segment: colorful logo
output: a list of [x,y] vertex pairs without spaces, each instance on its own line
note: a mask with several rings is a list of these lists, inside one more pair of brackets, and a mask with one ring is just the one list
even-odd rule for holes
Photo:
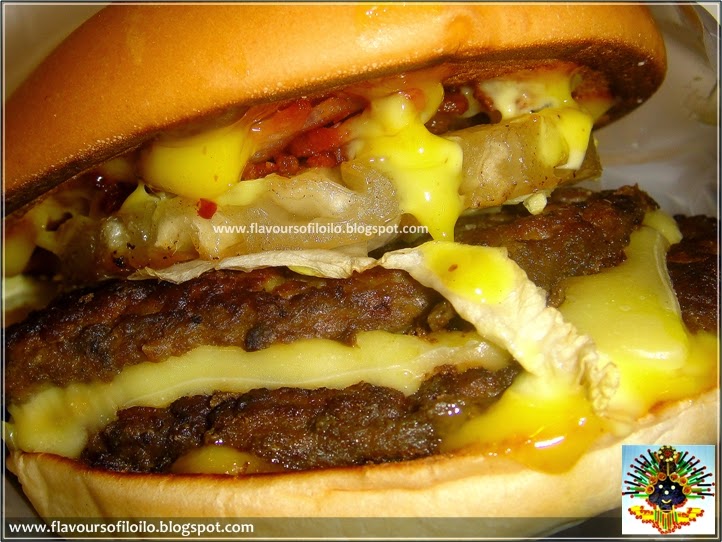
[[[623,457],[626,471],[622,490],[623,500],[623,514],[628,514],[643,525],[651,526],[662,534],[670,534],[685,528],[698,521],[710,507],[702,505],[705,498],[712,503],[711,515],[714,520],[714,474],[708,465],[714,465],[714,446],[698,446],[676,447],[666,445],[655,449],[642,446],[625,446]],[[628,448],[643,449],[631,462]],[[629,525],[628,516],[623,523],[623,534],[632,534],[625,524]],[[707,534],[714,534],[714,521],[712,523],[712,532]],[[632,504],[641,500],[645,503]],[[634,534],[641,534],[634,528]],[[700,448],[699,453],[693,448]]]

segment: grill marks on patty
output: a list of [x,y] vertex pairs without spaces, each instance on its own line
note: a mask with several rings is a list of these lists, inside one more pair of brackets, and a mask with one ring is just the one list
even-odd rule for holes
[[517,363],[495,372],[476,367],[460,373],[446,366],[424,382],[414,395],[407,397],[395,390],[362,383],[340,390],[323,388],[311,390],[291,388],[273,390],[259,389],[243,394],[216,393],[178,399],[167,408],[133,407],[120,412],[117,420],[92,437],[82,455],[82,460],[94,467],[124,472],[166,472],[181,455],[198,446],[222,444],[251,453],[286,469],[297,470],[408,460],[437,454],[444,428],[486,408],[509,386],[520,369]]

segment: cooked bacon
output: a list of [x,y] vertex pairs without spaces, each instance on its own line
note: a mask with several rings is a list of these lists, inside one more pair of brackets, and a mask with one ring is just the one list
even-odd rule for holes
[[256,163],[247,163],[242,174],[241,179],[246,180],[258,179],[277,172],[278,170],[278,165],[274,162],[270,160]]
[[[255,150],[250,159],[251,165],[244,174],[244,178],[249,179],[251,172],[263,173],[268,167],[257,168],[255,165],[269,160],[280,154],[290,154],[296,157],[310,156],[333,150],[341,146],[343,142],[342,132],[334,125],[363,109],[368,102],[363,98],[344,94],[327,97],[315,105],[311,100],[304,98],[295,101],[278,110],[274,113],[253,123],[251,129]],[[284,152],[290,144],[291,152]],[[293,148],[301,149],[297,153]],[[252,119],[255,113],[251,113]]]
[[300,166],[298,158],[292,154],[279,154],[274,159],[277,169],[278,174],[288,177],[295,175],[299,172]]
[[307,119],[304,129],[311,129],[332,124],[336,124],[354,114],[364,109],[368,102],[363,97],[345,94],[340,94],[326,98],[315,106],[311,114]]
[[426,124],[426,128],[432,133],[437,135],[445,133],[450,131],[463,129],[478,124],[487,123],[489,120],[486,111],[471,117],[461,117],[469,110],[469,103],[467,97],[455,87],[445,88],[444,99],[437,112]]
[[327,152],[321,153],[308,157],[305,162],[305,166],[310,167],[331,168],[336,166],[343,161],[340,149],[336,149],[337,152]]
[[332,151],[342,146],[342,131],[337,127],[318,127],[302,134],[296,137],[289,146],[289,150],[292,155],[299,157],[306,157]]
[[465,113],[468,109],[469,105],[467,98],[459,91],[453,88],[446,90],[442,104],[439,108],[439,112],[450,114],[461,115]]
[[303,129],[312,109],[312,105],[309,99],[300,99],[279,110],[270,117],[253,124],[251,128],[251,134],[256,151],[251,158],[251,162],[257,162],[264,161],[283,150],[293,137]]

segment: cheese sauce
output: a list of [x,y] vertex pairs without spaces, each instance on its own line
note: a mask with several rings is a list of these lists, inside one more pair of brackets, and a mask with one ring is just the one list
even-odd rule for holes
[[634,233],[626,250],[627,259],[617,267],[604,270],[598,274],[567,279],[566,299],[560,308],[566,319],[593,338],[603,359],[616,364],[620,372],[620,384],[604,417],[595,415],[581,389],[574,390],[551,381],[535,381],[536,377],[526,374],[518,377],[498,402],[487,411],[449,434],[445,442],[447,451],[471,445],[493,454],[508,455],[533,468],[555,472],[563,471],[576,461],[604,431],[622,435],[632,430],[632,424],[658,404],[696,395],[714,387],[717,380],[717,338],[707,332],[691,336],[685,329],[666,269],[665,256],[670,240],[679,242],[680,236],[673,220],[659,211],[648,215],[644,226]]
[[511,267],[512,263],[504,249],[478,246],[465,246],[461,248],[457,244],[437,243],[423,245],[422,249],[432,271],[451,289],[465,298],[476,303],[489,304],[496,304],[510,293],[514,285],[514,271]]
[[492,79],[479,84],[480,89],[492,102],[504,121],[531,114],[541,115],[549,124],[548,130],[557,130],[562,134],[561,138],[552,136],[543,138],[548,144],[543,147],[543,155],[548,164],[563,169],[578,169],[583,162],[594,121],[611,105],[611,101],[603,108],[595,108],[593,113],[575,101],[572,95],[576,81],[573,72],[563,69],[520,74],[513,78]]
[[449,451],[470,447],[492,455],[502,455],[510,457],[533,469],[551,472],[562,472],[570,468],[604,431],[604,421],[592,412],[591,406],[582,390],[557,385],[553,382],[535,382],[536,377],[522,373],[502,397],[485,412],[450,433],[445,439],[443,449]]
[[620,387],[610,404],[610,416],[629,423],[646,412],[660,401],[680,399],[706,389],[715,381],[715,365],[703,362],[712,350],[710,336],[706,334],[690,335],[682,322],[679,308],[666,267],[665,255],[671,239],[678,241],[680,237],[673,220],[662,213],[654,212],[645,222],[656,227],[644,226],[634,233],[626,250],[627,259],[619,266],[582,279],[578,277],[567,279],[566,300],[559,310],[580,330],[593,336],[601,357],[615,363],[620,371]]
[[[259,250],[240,235],[228,235],[229,229],[249,219],[242,209],[252,209],[261,201],[274,201],[274,183],[239,181],[250,157],[257,151],[253,133],[260,121],[249,114],[234,123],[190,135],[163,134],[142,148],[138,157],[118,158],[101,165],[99,175],[134,183],[140,178],[139,187],[111,217],[87,217],[87,208],[93,202],[91,195],[56,192],[22,218],[18,228],[7,229],[6,276],[21,274],[37,246],[65,259],[67,244],[109,244],[105,260],[121,259],[130,267],[174,262],[197,257],[214,259],[232,256],[230,250]],[[476,176],[467,180],[462,146],[456,138],[433,135],[424,125],[435,115],[445,96],[439,73],[430,72],[386,79],[376,86],[362,85],[349,89],[369,100],[367,109],[344,120],[338,128],[347,159],[361,161],[387,178],[395,194],[382,196],[387,200],[399,199],[395,213],[384,217],[384,224],[391,224],[403,214],[411,215],[437,240],[453,240],[453,227],[469,199],[463,192],[480,184]],[[538,153],[540,164],[557,169],[578,169],[584,160],[594,116],[572,98],[575,74],[567,68],[551,71],[524,72],[477,84],[522,140],[533,131],[523,119],[539,125],[538,141],[525,142]],[[336,216],[346,200],[341,196],[316,202],[321,214],[307,218],[311,222],[330,217],[338,223],[362,221],[365,214],[376,216],[379,210],[372,206],[347,216]],[[460,88],[469,105],[464,117],[482,110],[471,83]],[[219,219],[214,222],[196,215],[198,201],[213,202]],[[290,207],[260,209],[273,224],[292,211]],[[367,242],[365,238],[322,240],[323,246]],[[523,179],[523,195],[545,184],[541,179]],[[318,194],[297,190],[293,200],[318,201]],[[97,240],[92,241],[77,232],[90,231],[102,220]],[[220,235],[210,227],[219,224],[227,228]],[[61,220],[66,223],[57,230],[51,228]],[[289,249],[288,244],[263,249]],[[473,206],[484,206],[476,198]],[[493,182],[504,185],[504,178]]]
[[423,88],[427,106],[424,111],[419,111],[410,97],[401,93],[397,93],[372,101],[370,108],[357,118],[352,120],[350,128],[352,139],[349,145],[350,157],[366,160],[389,175],[398,193],[401,211],[413,215],[429,232],[436,239],[452,239],[454,226],[462,210],[462,202],[459,192],[463,155],[458,144],[430,133],[424,125],[431,117],[443,100],[444,89],[440,83],[426,83]]
[[213,199],[237,184],[248,159],[254,150],[249,137],[249,125],[243,119],[231,125],[217,128],[195,135],[179,138],[167,136],[157,139],[143,153],[140,163],[140,174],[148,185],[165,192],[193,199]]

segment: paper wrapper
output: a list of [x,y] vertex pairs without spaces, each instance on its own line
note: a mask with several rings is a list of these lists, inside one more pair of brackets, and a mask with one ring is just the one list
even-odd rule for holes
[[654,197],[663,209],[670,213],[717,215],[718,189],[718,123],[717,98],[719,75],[717,71],[717,39],[718,25],[707,11],[687,5],[683,6],[654,6],[654,12],[665,35],[668,57],[668,73],[660,90],[645,104],[617,123],[612,124],[596,132],[604,172],[601,182],[602,187],[614,187],[637,183]]

